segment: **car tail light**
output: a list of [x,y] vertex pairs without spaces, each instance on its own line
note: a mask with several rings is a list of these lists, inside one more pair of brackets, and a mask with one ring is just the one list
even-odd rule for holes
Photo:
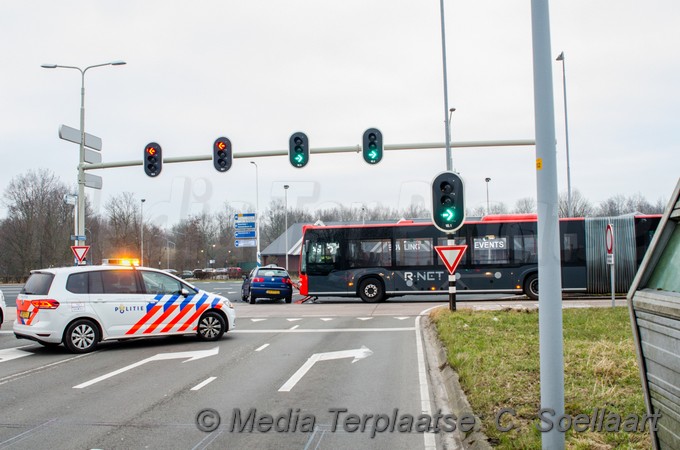
[[31,305],[39,309],[55,309],[59,307],[59,302],[55,300],[49,299],[45,299],[41,300],[33,300],[31,301]]
[[263,277],[256,277],[252,279],[252,282],[263,282],[265,281]]
[[283,281],[285,284],[292,285],[291,279],[289,277],[285,277],[284,279],[283,277]]

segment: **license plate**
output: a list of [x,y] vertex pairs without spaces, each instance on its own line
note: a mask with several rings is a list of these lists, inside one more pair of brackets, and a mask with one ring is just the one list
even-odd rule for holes
[[22,319],[26,319],[30,318],[30,311],[26,310],[20,312],[20,316]]
[[278,290],[267,290],[266,293],[269,294],[280,294],[280,291]]

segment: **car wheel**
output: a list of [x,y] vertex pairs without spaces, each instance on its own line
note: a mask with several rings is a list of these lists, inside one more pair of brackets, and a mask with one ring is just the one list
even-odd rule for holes
[[526,280],[524,284],[524,292],[530,299],[534,300],[538,300],[539,294],[538,275],[534,273],[529,276]]
[[384,297],[384,289],[382,283],[378,280],[374,278],[369,278],[361,282],[359,289],[359,295],[364,302],[370,303],[374,303],[382,301]]
[[79,319],[70,324],[66,330],[64,336],[63,341],[68,350],[74,353],[85,353],[93,351],[96,347],[100,339],[100,335],[98,327],[90,320],[86,319]]
[[292,303],[292,294],[291,294],[287,296],[285,298],[285,303]]
[[249,303],[251,304],[255,304],[256,302],[256,298],[252,293],[251,291],[249,298]]
[[226,323],[223,317],[218,312],[210,311],[204,314],[199,320],[197,329],[197,333],[200,340],[209,341],[213,341],[218,340],[222,337],[226,330]]

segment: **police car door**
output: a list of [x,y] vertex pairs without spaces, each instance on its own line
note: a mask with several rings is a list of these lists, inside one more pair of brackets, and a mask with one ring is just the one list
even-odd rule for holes
[[144,319],[140,324],[146,334],[160,334],[173,333],[193,330],[193,321],[196,304],[194,296],[197,292],[179,280],[164,273],[152,271],[139,270],[144,288],[150,308]]
[[140,285],[134,269],[122,268],[90,272],[90,301],[101,322],[105,338],[112,338],[125,337],[130,328],[146,314],[147,302]]

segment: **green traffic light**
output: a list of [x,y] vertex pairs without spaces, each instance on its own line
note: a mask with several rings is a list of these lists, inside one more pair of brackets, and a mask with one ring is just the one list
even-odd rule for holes
[[447,222],[452,222],[455,218],[456,216],[455,212],[455,208],[445,208],[440,214],[441,217]]

